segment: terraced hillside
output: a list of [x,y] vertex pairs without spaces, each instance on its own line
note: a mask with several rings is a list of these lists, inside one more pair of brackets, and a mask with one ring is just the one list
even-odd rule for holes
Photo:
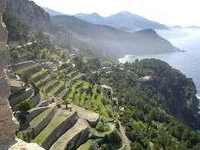
[[[29,61],[10,66],[10,77],[12,93],[9,99],[13,110],[20,124],[20,128],[17,134],[18,137],[28,142],[34,142],[40,145],[44,148],[53,150],[58,149],[62,150],[67,149],[86,149],[83,147],[92,147],[98,144],[113,145],[109,143],[117,142],[110,140],[109,136],[119,137],[120,136],[119,132],[112,121],[113,114],[109,111],[111,107],[108,102],[110,101],[112,95],[106,96],[105,91],[100,85],[93,84],[83,79],[83,75],[75,68],[73,64],[68,63],[68,67],[62,68],[57,65],[56,71],[53,72],[50,68],[45,66],[44,63],[40,63],[32,61]],[[120,146],[119,141],[116,145]]]

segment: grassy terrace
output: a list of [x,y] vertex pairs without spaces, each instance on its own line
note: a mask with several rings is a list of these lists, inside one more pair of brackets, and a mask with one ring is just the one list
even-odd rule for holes
[[70,142],[70,140],[82,131],[87,128],[88,128],[88,124],[84,121],[81,119],[79,119],[74,126],[62,135],[53,145],[50,149],[51,150],[64,150],[66,149],[66,145]]
[[36,73],[32,76],[31,75],[31,80],[34,82],[36,82],[40,80],[45,78],[48,74],[49,73],[45,70],[42,70]]
[[52,94],[53,95],[58,96],[65,88],[64,82],[60,82],[58,86],[57,87],[53,89]]
[[49,75],[48,74],[45,78],[40,80],[35,83],[38,88],[39,88],[43,87],[46,83],[52,79],[53,78]]
[[45,85],[44,90],[47,94],[48,93],[50,92],[50,89],[51,91],[53,87],[58,85],[59,83],[55,78],[54,80],[48,81],[49,82]]
[[32,90],[34,89],[31,89],[27,91],[19,92],[18,94],[12,95],[10,97],[10,104],[13,105],[11,106],[16,105],[29,98],[30,98],[34,91]]
[[20,69],[28,67],[36,63],[32,61],[30,61],[25,63],[21,62],[23,63],[18,63],[16,67],[16,65],[14,65],[13,70],[15,70],[15,71]]
[[42,70],[42,67],[40,65],[36,64],[29,66],[25,68],[19,69],[16,71],[17,74],[25,76],[29,76],[33,75],[33,74],[38,72]]
[[52,133],[54,129],[64,121],[69,116],[69,112],[65,112],[67,111],[63,112],[62,114],[59,112],[57,112],[50,122],[47,126],[47,127],[42,130],[42,132],[40,132],[40,134],[31,142],[38,143],[40,145],[44,142],[47,137]]
[[32,120],[31,119],[30,125],[31,127],[35,127],[36,126],[44,119],[50,114],[53,109],[54,108],[50,108],[41,113]]
[[91,146],[92,146],[95,141],[93,140],[88,140],[88,141],[80,146],[77,150],[89,150]]
[[92,85],[88,82],[80,80],[77,80],[77,81],[73,83],[69,90],[69,93],[66,99],[67,100],[70,102],[72,101],[75,104],[80,106],[84,106],[86,109],[94,111],[105,117],[108,117],[108,112],[106,107],[103,103],[104,100],[102,95],[101,90],[98,94],[97,89],[97,85]]
[[67,95],[67,89],[63,89],[59,94],[60,95],[55,95],[63,99],[65,99],[65,98]]

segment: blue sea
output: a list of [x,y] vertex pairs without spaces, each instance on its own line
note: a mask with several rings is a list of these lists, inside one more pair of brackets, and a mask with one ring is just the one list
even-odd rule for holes
[[165,61],[171,65],[173,67],[180,70],[182,72],[188,77],[192,78],[196,85],[198,93],[199,96],[200,94],[200,29],[196,28],[174,28],[170,30],[163,30],[157,31],[158,34],[168,40],[175,46],[181,49],[181,50],[185,50],[185,52],[180,52],[168,53],[156,55],[152,55],[134,56],[128,55],[128,54],[122,58],[118,60],[123,63],[127,61],[130,62],[134,61],[135,59],[150,58],[157,58]]

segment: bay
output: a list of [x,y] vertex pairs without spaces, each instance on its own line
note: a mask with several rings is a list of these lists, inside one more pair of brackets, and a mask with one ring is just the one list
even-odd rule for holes
[[185,50],[185,52],[179,52],[169,53],[150,55],[145,55],[135,56],[127,54],[127,55],[122,58],[118,60],[122,63],[129,61],[127,62],[132,62],[136,59],[151,58],[155,58],[160,59],[168,63],[173,67],[179,70],[184,73],[187,77],[192,78],[197,88],[197,92],[199,96],[200,94],[200,29],[196,28],[173,28],[170,30],[163,30],[157,31],[158,34],[164,38],[168,40],[175,46],[181,49],[181,50]]

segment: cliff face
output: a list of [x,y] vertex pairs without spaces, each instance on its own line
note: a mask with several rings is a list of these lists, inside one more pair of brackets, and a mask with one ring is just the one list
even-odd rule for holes
[[17,150],[22,149],[31,150],[29,149],[38,150],[44,150],[36,144],[29,144],[15,138],[16,131],[18,126],[12,113],[9,102],[8,103],[8,98],[10,94],[10,90],[8,85],[6,73],[7,67],[6,68],[7,62],[8,61],[5,61],[4,55],[6,50],[7,40],[8,35],[7,32],[6,27],[3,21],[2,17],[6,7],[6,0],[0,0],[0,56],[3,58],[0,58],[0,150]]
[[0,0],[0,48],[4,48],[6,46],[7,38],[7,31],[4,23],[3,22],[3,14],[5,10],[6,1],[4,0]]
[[44,31],[48,29],[50,23],[50,19],[49,14],[42,9],[42,8],[37,5],[32,1],[24,0],[7,0],[6,5],[7,5],[6,9],[6,13],[8,13],[19,19],[24,23],[29,26],[34,30],[40,30]]
[[[5,70],[6,70],[6,66],[4,61],[1,61],[0,64],[0,147],[2,150],[1,145],[6,143],[6,144],[13,141],[15,137],[16,127],[17,127],[15,123],[13,122],[12,118],[12,112],[10,108],[10,106],[8,102],[8,97],[10,93],[6,79],[6,75]],[[2,17],[3,14],[5,9],[5,0],[0,0],[0,48],[1,50],[6,48],[7,37],[7,33],[6,28],[3,22]]]

